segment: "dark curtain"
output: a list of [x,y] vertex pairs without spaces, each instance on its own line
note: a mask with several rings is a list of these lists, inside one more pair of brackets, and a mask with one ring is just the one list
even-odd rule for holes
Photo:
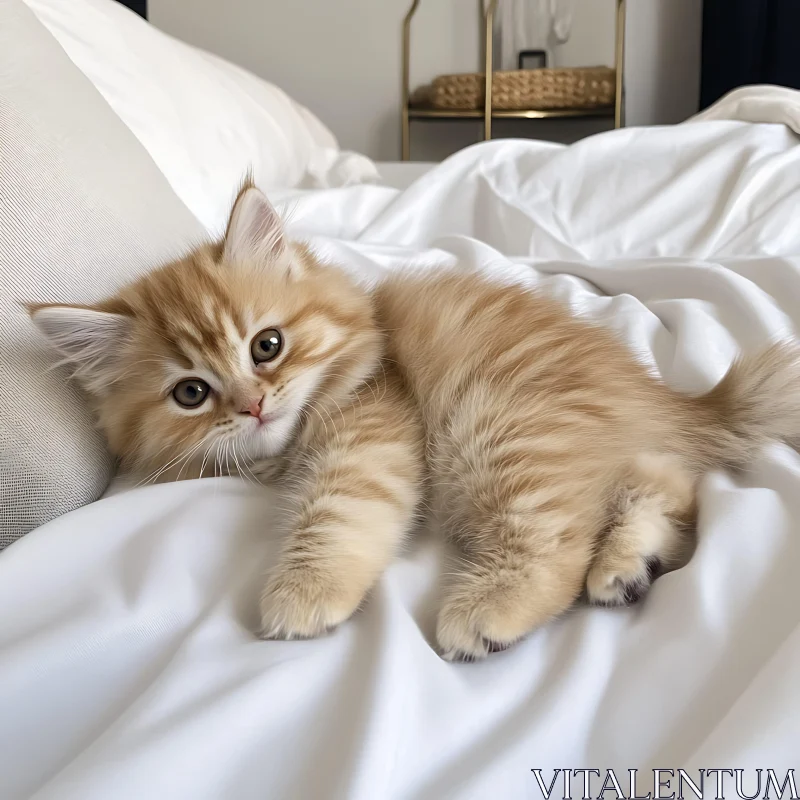
[[800,0],[704,0],[703,17],[701,108],[705,108],[731,89],[744,85],[766,83],[786,86],[800,89]]
[[147,0],[118,0],[123,4],[144,18],[147,19]]

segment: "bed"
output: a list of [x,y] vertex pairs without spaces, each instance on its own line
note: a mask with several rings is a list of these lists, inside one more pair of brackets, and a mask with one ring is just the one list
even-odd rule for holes
[[[560,798],[564,770],[614,770],[629,797],[628,770],[639,769],[639,794],[655,791],[652,770],[683,770],[694,779],[709,767],[745,770],[745,790],[752,794],[757,768],[783,776],[800,766],[800,602],[800,454],[775,444],[743,474],[712,473],[702,482],[698,550],[687,567],[658,579],[642,605],[610,610],[579,606],[510,650],[476,664],[446,664],[434,650],[433,631],[441,547],[435,530],[420,530],[356,616],[330,636],[315,641],[263,642],[255,638],[259,584],[277,549],[273,490],[225,477],[141,487],[117,477],[103,498],[41,526],[0,553],[0,795],[5,799],[242,798],[539,798],[554,777]],[[437,165],[382,169],[353,154],[343,180],[341,153],[329,161],[326,182],[268,187],[275,203],[288,215],[290,232],[369,280],[412,266],[461,266],[540,288],[613,329],[670,384],[688,392],[708,389],[719,379],[736,354],[797,333],[800,318],[800,93],[753,88],[676,127],[611,131],[567,147],[536,141],[498,141],[476,145]],[[231,195],[208,182],[187,188],[191,165],[172,163],[169,181],[211,232]],[[86,74],[68,27],[55,24],[57,4],[31,0],[30,4]],[[583,777],[575,773],[565,796],[583,796]],[[600,794],[601,779],[590,773],[592,797]],[[734,797],[734,778],[724,776],[726,797]]]

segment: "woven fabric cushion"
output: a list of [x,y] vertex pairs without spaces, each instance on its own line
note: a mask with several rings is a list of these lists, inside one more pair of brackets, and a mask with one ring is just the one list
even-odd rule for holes
[[95,431],[85,398],[62,369],[52,369],[56,357],[29,320],[21,303],[60,301],[87,303],[110,293],[123,282],[202,238],[203,228],[174,194],[148,154],[21,0],[0,0],[0,339],[3,351],[0,361],[0,549],[34,527],[97,498],[107,485],[115,466],[101,436]]

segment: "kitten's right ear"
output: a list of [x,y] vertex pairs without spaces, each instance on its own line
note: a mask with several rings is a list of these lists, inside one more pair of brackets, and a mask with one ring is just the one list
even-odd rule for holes
[[283,255],[286,249],[282,223],[279,215],[262,192],[251,183],[246,183],[240,191],[232,210],[224,240],[224,257],[229,260],[262,263],[273,261]]
[[133,329],[133,318],[127,315],[107,312],[91,308],[62,305],[35,305],[27,307],[33,321],[66,362],[74,367],[74,375],[87,390],[95,394],[102,394],[117,377],[124,358],[126,346],[132,339]]

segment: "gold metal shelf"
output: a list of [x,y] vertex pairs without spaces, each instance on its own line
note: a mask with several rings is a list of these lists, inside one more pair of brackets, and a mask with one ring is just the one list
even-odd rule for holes
[[492,139],[492,120],[497,119],[529,119],[572,118],[613,116],[616,129],[624,126],[624,116],[625,87],[624,83],[626,0],[616,0],[615,64],[616,72],[616,100],[614,106],[584,109],[498,110],[492,108],[492,64],[493,24],[498,0],[490,0],[484,13],[479,1],[480,14],[484,27],[483,59],[484,63],[484,108],[467,110],[445,109],[410,105],[410,39],[412,19],[422,0],[413,0],[403,22],[402,54],[401,157],[404,161],[410,160],[410,120],[482,119],[484,123],[484,140]]
[[[493,109],[491,113],[492,119],[538,119],[588,117],[612,117],[616,114],[614,105],[593,108],[504,110]],[[413,119],[483,119],[486,111],[475,109],[465,110],[432,108],[415,106],[409,106],[408,112],[409,117]]]

